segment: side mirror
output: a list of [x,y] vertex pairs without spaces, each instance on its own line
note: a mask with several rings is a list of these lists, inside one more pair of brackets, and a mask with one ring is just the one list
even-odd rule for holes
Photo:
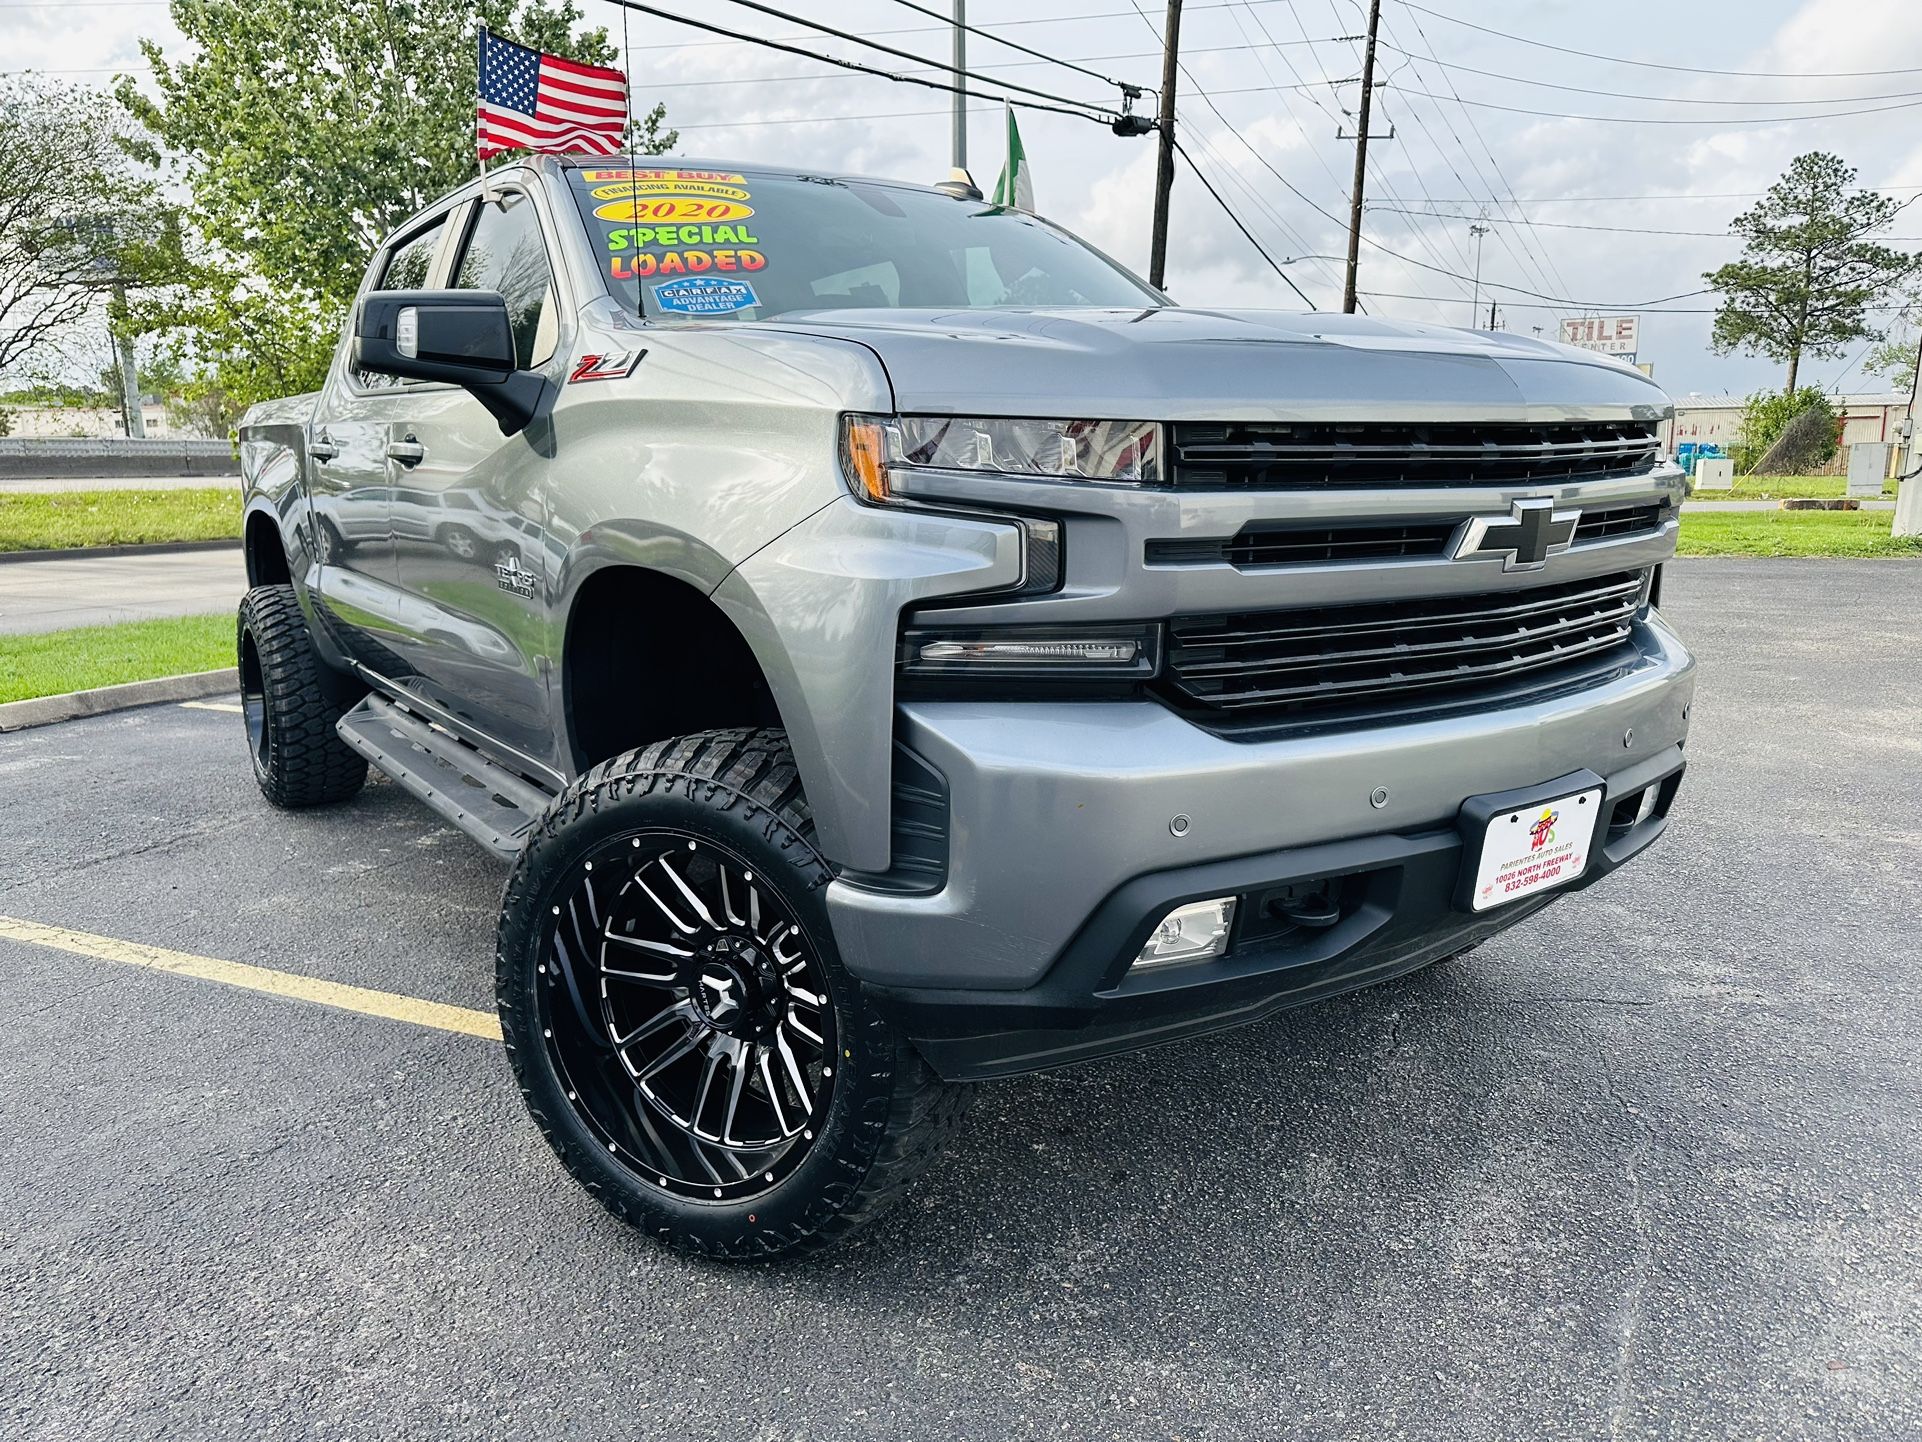
[[374,291],[363,297],[355,317],[354,363],[360,370],[414,380],[454,384],[471,392],[496,419],[503,434],[512,435],[524,429],[542,410],[551,387],[544,376],[517,368],[513,336],[505,300],[496,292],[466,290]]

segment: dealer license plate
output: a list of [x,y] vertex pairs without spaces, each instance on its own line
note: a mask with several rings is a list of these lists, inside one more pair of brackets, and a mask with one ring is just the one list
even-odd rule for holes
[[1597,788],[1518,809],[1501,811],[1491,818],[1485,831],[1472,897],[1473,910],[1481,912],[1579,878],[1587,868],[1601,805],[1602,790]]

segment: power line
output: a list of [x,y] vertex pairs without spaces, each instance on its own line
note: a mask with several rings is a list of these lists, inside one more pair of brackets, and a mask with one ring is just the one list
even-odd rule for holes
[[[971,72],[962,67],[946,63],[782,10],[758,0],[727,0],[734,5],[791,23],[802,25],[820,33],[954,75],[962,79],[988,80],[994,84],[1063,105],[1076,106],[1086,110],[1101,112],[1109,108],[1060,96],[1050,92],[1008,81],[997,80]],[[662,17],[720,30],[667,12],[652,11]],[[826,56],[816,56],[835,64],[851,66],[849,62]],[[963,87],[947,86],[948,90],[966,93]],[[905,80],[909,77],[890,75],[892,79]],[[616,3],[630,3],[630,0],[616,0]],[[640,10],[648,7],[636,5]]]
[[[678,131],[719,130],[767,126],[824,123],[859,122],[887,119],[945,116],[952,112],[948,109],[821,116],[817,115],[769,117],[741,120],[676,124],[672,128]],[[968,106],[970,114],[996,113],[995,105]]]
[[[1445,71],[1442,76],[1475,137],[1510,200],[1507,204],[1511,205],[1524,226],[1529,228],[1527,235],[1517,235],[1524,249],[1533,259],[1536,274],[1546,286],[1548,274],[1553,274],[1555,286],[1567,289],[1567,282],[1538,233],[1533,230],[1526,209],[1513,200],[1514,188],[1477,123],[1472,112],[1462,105],[1459,91]],[[1419,39],[1430,60],[1439,60],[1439,55],[1418,19],[1411,16]],[[1497,211],[1506,219],[1507,209],[1501,200],[1495,197],[1494,187],[1489,185],[1491,199],[1495,200]],[[1504,231],[1496,230],[1497,239],[1504,249],[1513,253]],[[1486,184],[1478,162],[1469,154],[1471,166]],[[1431,97],[1440,117],[1439,101]],[[1539,256],[1536,251],[1537,243],[1541,246]],[[1451,125],[1450,134],[1455,134]]]
[[1846,71],[1806,71],[1790,72],[1738,70],[1699,66],[1684,66],[1623,58],[1575,49],[1494,29],[1414,3],[1410,0],[1402,0],[1404,8],[1420,12],[1451,23],[1522,44],[1607,63],[1700,75],[1704,73],[1749,78],[1850,78],[1895,75],[1922,74],[1922,67],[1881,70]]
[[1074,61],[1049,55],[998,35],[982,27],[954,20],[913,0],[894,0],[907,9],[947,22],[955,27],[1021,53],[1036,57],[1042,61],[1066,68],[1115,86],[1131,97],[1152,92],[1152,87],[1143,87],[1120,81],[1084,67]]
[[[1303,76],[1285,52],[1281,51],[1270,30],[1251,4],[1244,3],[1242,8],[1267,42],[1275,48],[1277,57],[1297,81],[1303,81]],[[1368,171],[1387,195],[1399,204],[1403,202],[1374,157],[1370,156],[1367,162]],[[1299,88],[1308,91],[1310,100],[1320,112],[1334,121],[1337,135],[1340,130],[1340,118],[1316,92],[1316,88],[1304,84]],[[1433,244],[1423,228],[1407,226],[1408,233],[1438,262],[1443,262],[1443,257]],[[1290,5],[1290,11],[1309,51],[1309,58],[1318,63],[1320,58],[1297,7]],[[1342,184],[1323,158],[1319,147],[1309,140],[1311,151],[1338,193],[1343,193]],[[1306,132],[1295,115],[1294,107],[1283,86],[1276,85],[1276,91],[1281,94],[1283,107],[1307,140]],[[1274,78],[1257,50],[1256,59],[1264,77],[1272,82]],[[1426,198],[1425,182],[1413,165],[1411,157],[1410,165]],[[1241,18],[1239,12],[1234,16],[1238,31],[1246,39],[1247,31],[1241,27]],[[1455,238],[1449,234],[1449,239],[1465,262],[1466,258]],[[1342,43],[1338,40],[1326,43]]]
[[[767,38],[751,36],[635,0],[610,0],[615,4],[682,25],[725,36],[730,39],[801,56],[852,71],[892,81],[950,93],[968,94],[1022,108],[1057,113],[1105,124],[1112,119],[1113,113],[1060,97],[1051,97],[1062,103],[1045,103],[982,91],[935,80],[900,74]],[[925,63],[927,58],[909,56]],[[989,79],[988,83],[998,85],[1003,83]],[[1047,92],[1029,91],[1034,95]]]
[[[1175,58],[1177,71],[1182,82],[1206,104],[1217,120],[1257,161],[1282,181],[1283,185],[1319,213],[1332,219],[1328,212],[1315,204],[1269,164],[1263,156],[1248,143],[1224,116],[1202,88],[1195,81],[1193,75],[1177,54]],[[1291,238],[1303,252],[1311,249],[1293,229],[1249,187],[1241,182],[1262,209],[1266,210],[1283,234]],[[1136,0],[1131,0],[1134,12],[1144,26],[1158,42],[1162,39],[1161,33]],[[1241,181],[1237,167],[1223,162],[1223,171]],[[1186,117],[1177,113],[1177,126],[1190,126]],[[1203,147],[1213,156],[1213,149],[1204,135]],[[1191,157],[1183,156],[1192,169],[1195,165]]]
[[[1883,113],[1922,107],[1922,99],[1897,104],[1791,115],[1727,117],[1652,117],[1580,114],[1506,105],[1496,102],[1468,99],[1456,95],[1451,97],[1459,104],[1509,113],[1575,121],[1643,125],[1697,125],[1736,128],[1759,125],[1799,123],[1811,120]],[[1401,93],[1427,95],[1432,99],[1440,99],[1427,91],[1400,86]]]
[[[1502,309],[1567,310],[1635,310],[1643,314],[1668,315],[1711,315],[1719,312],[1720,307],[1626,306],[1620,307],[1586,302],[1544,303],[1503,300],[1499,302]],[[1437,301],[1441,298],[1411,293],[1368,291],[1363,293],[1379,298],[1427,301]],[[1868,311],[1889,311],[1903,309],[1900,304],[1880,304],[1863,307]]]
[[[1733,233],[1727,230],[1691,230],[1598,225],[1544,221],[1535,221],[1530,223],[1538,227],[1586,231],[1676,236],[1730,238]],[[1420,215],[1431,218],[1458,220],[1474,220],[1475,216],[1439,210],[1421,211],[1399,211],[1387,206],[1371,205],[1366,208],[1374,212]]]
[[[1909,98],[1922,96],[1922,91],[1914,91],[1841,97],[1799,98],[1776,97],[1744,100],[1674,95],[1659,95],[1572,85],[1490,70],[1429,57],[1429,62],[1442,68],[1497,79],[1509,83],[1573,93],[1662,103],[1742,107],[1770,104],[1793,105],[1812,105]],[[1412,60],[1423,58],[1383,41],[1384,46]]]
[[[1484,278],[1479,283],[1484,288],[1506,290],[1579,309],[1612,310],[1636,310],[1655,306],[1667,301],[1690,298],[1711,293],[1705,288],[1640,302],[1606,302],[1580,301],[1552,295],[1507,283],[1492,281]],[[1397,260],[1424,270],[1434,271],[1457,280],[1469,280],[1473,278],[1435,267],[1401,254],[1364,235],[1366,242]]]
[[1220,195],[1178,139],[1172,143],[1174,149],[1188,165],[1191,171],[1238,229],[1276,273],[1303,301],[1312,312],[1318,308],[1294,282],[1247,228],[1235,212]]
[[[1731,239],[1736,238],[1736,233],[1728,230],[1691,230],[1617,226],[1538,221],[1531,224],[1546,228],[1600,232]],[[1406,212],[1430,217],[1457,220],[1472,220],[1473,216],[1441,211]],[[1887,236],[1882,238],[1885,242],[1902,243],[1922,243],[1922,237]],[[1394,213],[1405,213],[1394,211],[1391,207],[1370,205],[1367,210]]]

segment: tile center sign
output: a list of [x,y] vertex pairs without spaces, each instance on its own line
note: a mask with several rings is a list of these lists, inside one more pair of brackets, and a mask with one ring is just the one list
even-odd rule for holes
[[1634,315],[1564,318],[1560,321],[1559,338],[1562,343],[1611,355],[1633,356],[1638,352],[1639,317]]

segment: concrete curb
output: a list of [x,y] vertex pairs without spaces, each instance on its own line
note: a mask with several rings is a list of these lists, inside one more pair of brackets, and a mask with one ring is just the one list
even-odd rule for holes
[[239,550],[243,544],[240,538],[216,540],[55,549],[29,550],[0,552],[0,564],[83,559],[96,559],[131,556],[172,554],[204,551]]
[[238,687],[237,669],[230,668],[121,684],[59,695],[0,704],[0,734],[143,706],[237,693]]

